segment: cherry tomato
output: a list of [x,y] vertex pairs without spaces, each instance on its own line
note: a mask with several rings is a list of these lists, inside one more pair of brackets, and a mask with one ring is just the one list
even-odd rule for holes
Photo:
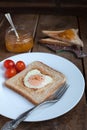
[[16,68],[18,72],[19,72],[25,69],[26,66],[24,62],[22,61],[18,61],[16,64]]
[[15,64],[13,60],[7,59],[9,60],[5,60],[4,62],[4,66],[6,69],[10,68],[15,67]]
[[14,68],[10,68],[6,69],[5,73],[5,77],[8,78],[10,78],[17,74],[17,72],[16,68],[12,67]]

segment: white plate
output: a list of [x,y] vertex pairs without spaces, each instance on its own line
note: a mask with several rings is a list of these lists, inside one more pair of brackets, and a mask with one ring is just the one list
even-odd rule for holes
[[[61,99],[60,101],[59,101],[55,104],[51,106],[45,107],[45,108],[43,107],[39,109],[38,109],[29,115],[27,119],[24,121],[42,121],[52,119],[60,116],[68,112],[74,107],[76,106],[76,105],[80,100],[84,92],[85,82],[84,83],[84,78],[82,74],[78,68],[71,62],[66,59],[59,56],[53,55],[54,54],[42,53],[23,53],[25,54],[20,54],[9,58],[15,61],[22,60],[26,63],[26,65],[34,61],[38,61],[37,60],[41,61],[55,69],[60,71],[65,74],[65,75],[67,78],[67,82],[70,86],[64,95]],[[24,98],[18,94],[9,89],[4,86],[4,80],[5,82],[4,73],[3,62],[4,61],[0,62],[0,114],[10,118],[14,119],[20,114],[33,106],[31,103]]]

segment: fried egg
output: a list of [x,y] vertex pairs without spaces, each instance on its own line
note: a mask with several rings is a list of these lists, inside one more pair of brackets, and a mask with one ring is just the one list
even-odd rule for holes
[[27,87],[32,88],[36,88],[34,89],[38,88],[42,88],[47,85],[53,82],[53,81],[52,77],[51,77],[47,75],[42,74],[39,70],[35,69],[30,71],[29,71],[24,78],[24,85]]

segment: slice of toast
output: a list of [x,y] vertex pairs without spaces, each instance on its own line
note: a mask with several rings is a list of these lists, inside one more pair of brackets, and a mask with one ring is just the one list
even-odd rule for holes
[[72,42],[71,44],[68,42],[61,41],[57,39],[49,38],[42,38],[44,39],[40,39],[39,42],[44,44],[48,44],[61,46],[72,46]]
[[43,30],[42,33],[46,34],[45,35],[58,40],[65,42],[67,42],[71,45],[72,44],[83,47],[83,41],[79,38],[78,33],[78,29],[66,29],[68,30],[54,31]]
[[[5,86],[20,94],[20,95],[24,97],[28,100],[34,104],[38,104],[46,100],[47,99],[56,91],[66,82],[66,78],[65,75],[60,72],[55,70],[42,62],[38,61],[34,61],[36,62],[33,62],[26,67],[26,69],[25,69],[21,72],[19,73],[15,76],[11,78],[6,80],[5,82]],[[28,87],[24,84],[24,80],[26,75],[33,70],[35,70],[35,69],[40,71],[41,74],[48,76],[51,78],[52,78],[52,82],[50,82],[42,87],[38,88],[38,86],[35,90],[35,88]]]

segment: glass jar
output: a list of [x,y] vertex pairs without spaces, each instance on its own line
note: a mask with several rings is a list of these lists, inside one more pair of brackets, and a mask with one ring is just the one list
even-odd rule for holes
[[27,52],[32,49],[33,45],[33,37],[31,33],[29,32],[25,26],[17,26],[16,29],[18,33],[19,37],[20,38],[17,38],[14,32],[13,28],[9,27],[6,32],[5,39],[6,49],[10,52],[19,53],[23,52]]

